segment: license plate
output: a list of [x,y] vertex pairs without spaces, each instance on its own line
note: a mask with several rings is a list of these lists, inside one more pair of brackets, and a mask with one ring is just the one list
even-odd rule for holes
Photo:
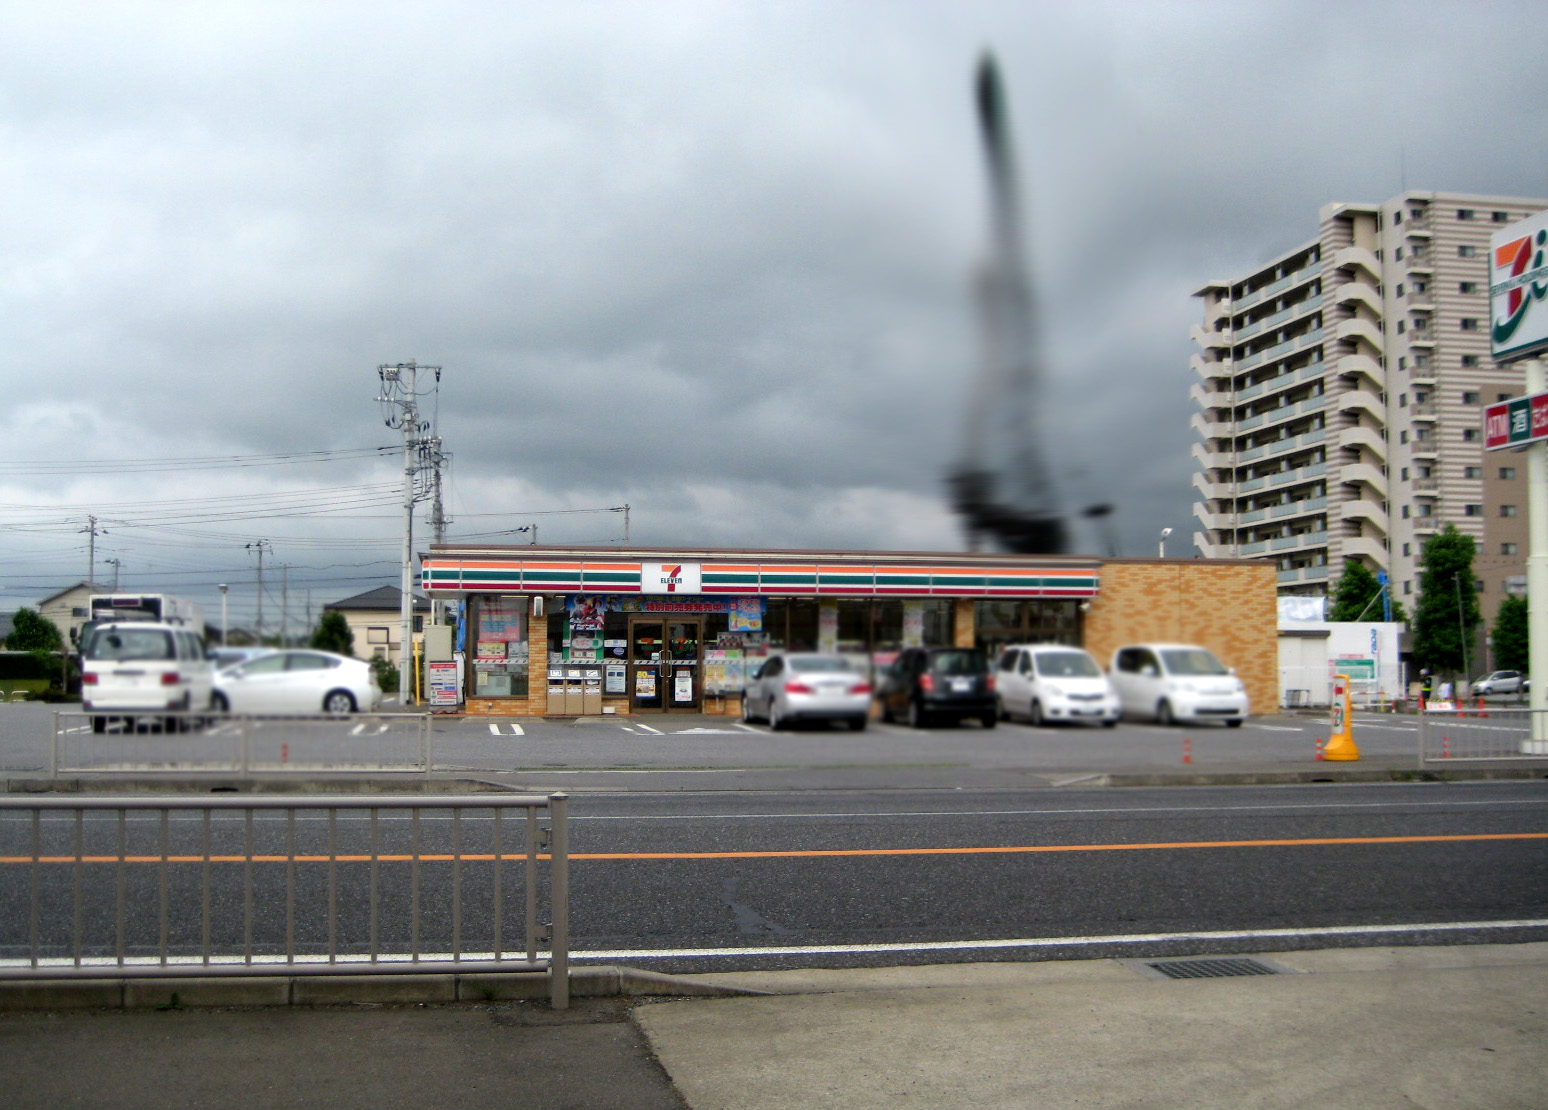
[[969,678],[955,678],[951,680],[951,688],[953,692],[963,693],[970,692],[973,688],[973,680]]

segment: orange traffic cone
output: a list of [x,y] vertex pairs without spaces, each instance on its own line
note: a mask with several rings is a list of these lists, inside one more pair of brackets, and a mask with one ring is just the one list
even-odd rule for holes
[[1316,740],[1316,748],[1315,761],[1324,761],[1324,756],[1323,748],[1325,742],[1323,738],[1319,737]]
[[1183,753],[1182,762],[1185,764],[1192,764],[1191,749],[1191,739],[1187,737],[1183,737]]

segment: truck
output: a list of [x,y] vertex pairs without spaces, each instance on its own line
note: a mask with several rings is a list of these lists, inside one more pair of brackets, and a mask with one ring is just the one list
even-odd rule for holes
[[123,593],[89,594],[88,603],[88,619],[81,627],[78,644],[83,655],[89,654],[90,639],[96,626],[107,622],[138,621],[161,622],[185,627],[203,637],[204,631],[203,609],[193,602],[165,594]]

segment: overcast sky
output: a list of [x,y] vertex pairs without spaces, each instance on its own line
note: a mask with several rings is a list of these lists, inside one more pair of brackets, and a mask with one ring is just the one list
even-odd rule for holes
[[[631,541],[667,545],[961,549],[942,486],[978,363],[970,279],[987,254],[986,184],[970,89],[978,55],[998,55],[1024,184],[1054,478],[1066,511],[1108,501],[1120,553],[1147,554],[1170,525],[1169,555],[1191,553],[1189,328],[1201,315],[1191,291],[1315,237],[1318,207],[1331,200],[1380,201],[1408,188],[1548,195],[1548,23],[1535,3],[670,3],[10,3],[0,4],[0,298],[6,402],[0,409],[0,612],[86,577],[88,516],[98,517],[97,557],[119,559],[122,586],[214,598],[213,583],[231,581],[233,623],[255,609],[253,541],[267,540],[266,567],[289,563],[293,602],[320,604],[396,578],[399,462],[349,452],[397,443],[378,406],[377,364],[414,359],[445,368],[438,396],[425,402],[450,455],[451,540],[537,524],[542,543],[621,542],[623,514],[587,511],[628,504]],[[319,463],[135,469],[127,461],[345,452]],[[1076,531],[1077,549],[1098,554],[1108,539]]]

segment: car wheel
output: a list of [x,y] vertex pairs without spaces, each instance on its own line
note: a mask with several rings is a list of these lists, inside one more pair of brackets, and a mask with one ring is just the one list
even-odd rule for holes
[[92,733],[105,733],[107,726],[107,717],[102,715],[93,715],[91,718]]
[[323,712],[328,714],[343,715],[353,713],[356,707],[354,697],[346,690],[335,690],[326,695],[323,701]]
[[928,720],[927,716],[919,702],[911,700],[909,704],[907,722],[910,728],[919,729],[926,727]]
[[215,712],[225,714],[230,712],[229,700],[224,694],[216,692],[212,698],[212,707]]
[[749,724],[756,722],[757,718],[752,709],[752,701],[750,697],[744,696],[742,707],[742,721]]
[[883,699],[880,702],[880,718],[883,723],[893,723],[895,719],[890,704],[887,700]]
[[1101,723],[1103,728],[1115,728],[1117,724],[1117,719],[1104,719]]
[[1168,701],[1162,700],[1158,705],[1156,717],[1158,723],[1164,726],[1173,726],[1176,722],[1173,711]]
[[1039,701],[1035,698],[1030,702],[1028,715],[1030,723],[1035,727],[1043,727],[1045,723],[1044,715]]
[[982,727],[986,729],[994,729],[997,725],[999,718],[997,713],[986,714],[980,718]]
[[768,726],[771,731],[776,731],[782,728],[784,724],[784,720],[777,710],[774,700],[771,697],[766,712],[766,718]]
[[1226,722],[1227,726],[1231,728],[1240,728],[1243,723],[1243,719],[1238,718],[1234,719],[1228,719]]
[[857,732],[864,731],[867,727],[868,723],[868,719],[864,717],[856,717],[849,719],[848,724],[851,731]]

